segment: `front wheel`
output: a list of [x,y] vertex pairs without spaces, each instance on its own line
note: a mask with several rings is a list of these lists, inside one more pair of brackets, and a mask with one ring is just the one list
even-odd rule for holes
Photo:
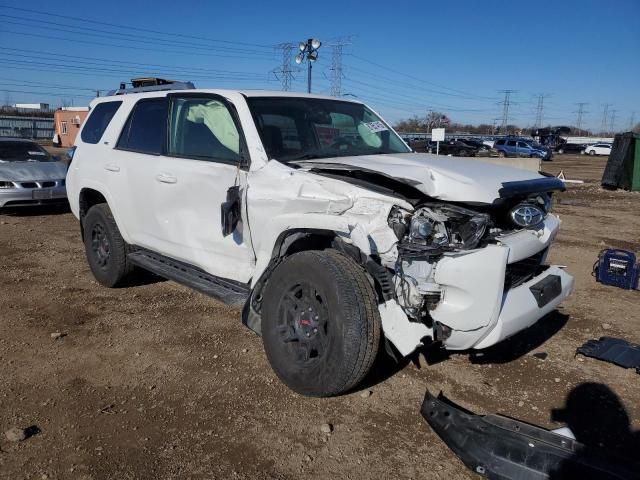
[[560,154],[564,154],[564,149],[559,149],[558,152]]
[[589,151],[589,155],[592,156],[596,155],[595,154],[595,152],[596,151],[593,150]]
[[501,158],[505,158],[505,154],[504,151],[499,151],[498,153],[498,157]]
[[265,288],[261,327],[263,342],[267,357],[273,369],[282,382],[297,393],[310,396],[325,397],[345,393],[357,385],[369,371],[377,354],[381,332],[380,319],[374,291],[362,269],[351,259],[334,250],[299,252],[285,259],[274,271]]

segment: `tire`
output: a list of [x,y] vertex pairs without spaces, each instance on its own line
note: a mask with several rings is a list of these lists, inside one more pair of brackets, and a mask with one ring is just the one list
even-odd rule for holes
[[559,149],[558,152],[558,154],[564,154],[564,149]]
[[111,212],[107,204],[103,203],[92,206],[87,213],[83,220],[83,226],[85,250],[88,263],[93,274],[97,281],[104,286],[112,288],[121,285],[134,268],[127,260],[128,247],[121,235]]
[[381,323],[374,291],[363,271],[353,260],[334,250],[299,252],[285,259],[274,271],[265,288],[261,330],[266,355],[273,369],[282,382],[295,392],[306,396],[323,397],[334,396],[347,392],[361,382],[370,369],[376,357],[380,341]]
[[458,157],[466,157],[468,156],[467,151],[463,150],[459,150],[457,154]]
[[505,158],[506,156],[504,151],[499,151],[498,153],[498,157],[501,158]]
[[591,150],[588,152],[590,156],[594,156],[595,155],[595,151],[593,150]]

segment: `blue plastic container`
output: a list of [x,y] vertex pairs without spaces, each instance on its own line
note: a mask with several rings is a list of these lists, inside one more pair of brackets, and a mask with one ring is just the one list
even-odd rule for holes
[[603,284],[615,286],[625,289],[637,289],[640,275],[640,265],[636,263],[636,257],[634,253],[628,251],[615,249],[605,249],[600,252],[598,260],[594,266],[593,273],[597,281]]

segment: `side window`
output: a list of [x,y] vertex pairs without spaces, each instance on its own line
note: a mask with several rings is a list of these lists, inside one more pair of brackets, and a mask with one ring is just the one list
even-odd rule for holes
[[240,135],[232,116],[224,102],[211,98],[174,98],[171,103],[168,155],[214,161],[237,163],[240,159]]
[[496,141],[494,145],[497,146],[501,146],[505,144],[505,140],[499,140],[497,141]]
[[510,147],[516,146],[516,142],[512,140],[511,140],[507,142],[507,146],[512,146]]
[[144,153],[159,155],[163,153],[164,147],[167,121],[168,99],[164,98],[143,99],[137,102],[132,111],[124,127],[117,144],[117,149],[129,150]]
[[93,108],[90,115],[85,122],[81,134],[81,138],[84,143],[97,144],[100,140],[109,123],[122,103],[121,101],[112,101],[100,103]]
[[526,143],[522,142],[518,142],[518,147],[520,148],[524,148],[526,149],[531,148]]

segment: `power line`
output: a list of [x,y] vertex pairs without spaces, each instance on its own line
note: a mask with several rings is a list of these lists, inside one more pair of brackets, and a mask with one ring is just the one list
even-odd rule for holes
[[66,19],[71,20],[99,25],[108,26],[116,28],[125,29],[128,31],[137,31],[165,35],[165,36],[174,37],[188,38],[218,43],[258,47],[267,49],[271,49],[272,45],[259,44],[226,40],[217,39],[180,33],[155,30],[132,26],[105,22],[79,17],[57,14],[52,12],[36,10],[5,5],[0,5],[1,8],[37,14],[40,15]]

